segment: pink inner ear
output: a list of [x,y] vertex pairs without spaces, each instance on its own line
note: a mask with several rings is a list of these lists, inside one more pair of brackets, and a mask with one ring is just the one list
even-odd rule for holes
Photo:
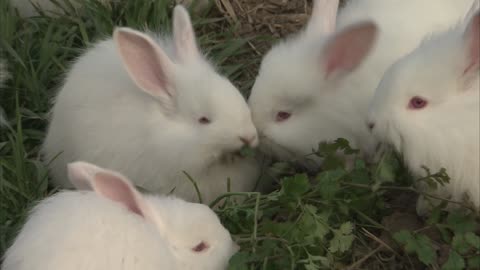
[[127,183],[117,175],[112,174],[105,172],[101,172],[96,174],[94,178],[95,184],[95,191],[99,194],[113,201],[118,202],[122,204],[130,211],[143,217],[145,216],[142,211],[135,191],[132,186]]
[[342,72],[350,72],[363,62],[373,46],[377,35],[377,27],[372,23],[364,23],[362,24],[353,26],[339,33],[327,44],[323,54],[325,58],[324,63],[325,72],[327,77],[333,73]]
[[119,51],[126,67],[130,74],[130,75],[140,88],[154,96],[158,96],[166,94],[172,96],[168,91],[169,87],[168,77],[167,75],[169,66],[168,57],[161,52],[159,47],[146,36],[131,30],[118,30],[115,37]]
[[467,40],[467,46],[468,54],[467,56],[468,64],[465,70],[464,69],[464,74],[466,74],[473,70],[478,70],[480,67],[480,13],[477,13],[473,18],[465,34],[466,42]]

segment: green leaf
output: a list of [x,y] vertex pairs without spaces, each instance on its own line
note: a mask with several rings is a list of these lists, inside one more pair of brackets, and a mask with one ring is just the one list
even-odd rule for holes
[[326,222],[319,222],[320,219],[317,219],[315,225],[316,225],[314,231],[312,232],[314,236],[318,237],[322,241],[325,237],[330,231],[329,227],[326,224]]
[[314,256],[309,254],[309,259],[313,261],[317,261],[321,263],[322,265],[326,267],[330,267],[330,262],[328,258],[323,256]]
[[472,232],[469,232],[465,234],[465,238],[466,242],[470,244],[472,248],[479,250],[480,250],[480,237]]
[[243,157],[251,157],[255,156],[255,150],[253,148],[246,146],[245,146],[240,149],[240,155]]
[[393,234],[394,241],[395,240],[399,243],[403,245],[411,241],[413,241],[413,236],[409,231],[405,230],[401,230]]
[[396,159],[390,156],[387,156],[378,164],[376,177],[378,182],[384,183],[393,182],[395,181],[396,171],[396,170],[398,166],[396,162]]
[[309,263],[304,265],[305,269],[308,270],[316,270],[320,269],[319,266],[310,261]]
[[334,253],[336,252],[340,252],[342,253],[349,250],[352,244],[354,239],[354,235],[345,235],[335,234],[334,238],[330,241],[330,245],[329,250]]
[[337,148],[343,150],[343,151],[346,155],[350,155],[359,153],[359,150],[351,148],[351,147],[348,140],[344,138],[339,138],[335,141],[335,145],[337,145]]
[[291,229],[295,231],[294,232],[296,241],[311,244],[313,244],[318,241],[318,238],[322,240],[325,235],[328,232],[325,232],[315,233],[317,225],[313,216],[309,214],[304,214],[299,221],[295,229]]
[[447,262],[442,266],[442,270],[461,270],[465,268],[465,263],[464,259],[456,252],[457,251],[451,250]]
[[351,222],[347,222],[343,224],[342,224],[340,228],[341,233],[345,235],[351,234],[353,230],[353,226]]
[[431,265],[435,262],[437,257],[435,251],[429,238],[422,234],[414,235],[409,232],[410,231],[402,230],[393,235],[393,238],[398,242],[403,245],[407,253],[415,253],[418,257],[420,261],[427,265]]
[[454,211],[449,214],[447,218],[447,225],[456,233],[461,233],[459,234],[476,231],[475,230],[477,226],[474,217],[469,216],[465,214],[460,211]]
[[309,204],[305,205],[304,208],[305,212],[306,212],[312,215],[316,215],[316,214],[318,210],[318,208],[316,206]]
[[366,165],[365,161],[360,159],[358,159],[355,161],[355,165],[354,168],[358,170],[363,170],[367,168]]
[[459,234],[461,235],[455,235],[452,240],[452,248],[457,252],[461,254],[465,254],[466,253],[470,250],[470,246],[468,242],[466,240],[464,236],[465,235]]
[[359,168],[356,168],[351,172],[349,176],[350,179],[346,179],[346,180],[350,180],[352,183],[359,184],[370,185],[372,181],[368,170]]
[[251,254],[244,252],[239,252],[230,258],[228,269],[229,270],[248,270],[248,263],[251,258]]
[[442,238],[443,241],[449,243],[452,241],[452,236],[450,231],[447,226],[444,226],[440,224],[436,224],[435,226],[441,234]]
[[269,170],[271,173],[272,174],[276,176],[280,176],[290,174],[290,175],[295,173],[295,171],[291,164],[287,162],[277,162],[270,166]]
[[354,239],[354,235],[352,235],[353,227],[351,223],[349,222],[345,222],[347,223],[342,224],[338,230],[334,230],[334,236],[331,240],[329,246],[329,250],[334,253],[338,252],[342,253],[349,250],[352,244]]
[[432,225],[436,224],[440,222],[441,214],[441,209],[439,207],[435,207],[432,211],[429,218],[428,217],[427,223],[428,225]]
[[330,232],[328,225],[328,220],[331,213],[327,212],[317,213],[317,208],[311,205],[305,205],[305,213],[302,218],[300,222],[302,229],[306,231],[308,236],[317,238],[317,242],[319,239],[320,241],[324,239],[326,235]]
[[480,269],[480,255],[477,255],[468,259],[468,265],[469,269]]
[[295,198],[301,198],[301,196],[309,190],[310,186],[308,176],[305,174],[298,174],[294,176],[286,178],[282,181],[282,185],[283,193],[287,196],[289,196]]
[[341,169],[336,169],[338,170],[329,171],[325,171],[321,173],[317,176],[318,186],[322,187],[319,191],[322,197],[323,198],[327,200],[332,200],[340,189],[340,181],[347,173],[345,170]]
[[421,234],[417,236],[417,243],[418,241],[417,247],[417,251],[416,251],[419,258],[422,262],[428,265],[433,264],[437,258],[436,253],[429,238],[426,236]]
[[357,154],[360,150],[353,149],[349,146],[349,142],[345,139],[339,137],[334,143],[330,143],[324,142],[319,143],[317,151],[313,150],[316,155],[323,158],[322,167],[325,170],[333,170],[343,168],[345,167],[345,160],[344,156],[338,154],[343,153],[346,155],[350,155]]
[[394,151],[389,150],[384,152],[379,162],[376,166],[374,175],[375,183],[372,188],[375,192],[383,183],[395,182],[397,172],[400,166],[399,160],[396,157]]
[[330,155],[325,158],[324,159],[322,163],[322,169],[327,170],[325,171],[331,170],[340,169],[345,167],[345,161],[341,156],[337,155]]
[[295,224],[292,222],[286,222],[278,223],[270,221],[265,221],[263,224],[264,229],[270,233],[270,234],[277,235],[284,235],[292,230],[292,228],[295,228]]

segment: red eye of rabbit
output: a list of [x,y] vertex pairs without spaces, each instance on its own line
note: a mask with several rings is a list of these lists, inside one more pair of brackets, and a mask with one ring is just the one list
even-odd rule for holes
[[209,248],[208,244],[204,243],[206,242],[203,242],[203,241],[198,244],[198,245],[193,248],[192,247],[192,251],[197,252],[201,252]]
[[283,111],[279,111],[281,112],[278,112],[276,116],[276,120],[277,122],[281,122],[285,121],[290,118],[291,114],[291,113]]
[[418,96],[412,97],[409,103],[409,108],[417,110],[417,109],[421,109],[427,106],[428,102],[423,98]]
[[205,117],[202,117],[198,119],[198,122],[201,124],[205,124],[203,125],[208,124],[211,122],[209,118]]

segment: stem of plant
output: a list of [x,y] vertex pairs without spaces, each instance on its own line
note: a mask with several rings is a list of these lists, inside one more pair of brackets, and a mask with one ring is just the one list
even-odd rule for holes
[[252,237],[253,245],[252,249],[254,253],[255,251],[256,253],[257,237],[258,217],[258,213],[260,200],[260,193],[257,192],[256,196],[256,203],[254,213],[254,225]]
[[222,200],[225,198],[235,196],[245,196],[249,197],[253,195],[260,197],[261,194],[258,192],[233,192],[231,193],[227,193],[222,195],[218,197],[211,203],[209,204],[210,208],[214,208],[216,204],[217,204]]
[[191,182],[193,184],[197,194],[199,201],[199,203],[203,203],[202,197],[199,189],[197,184],[191,176],[185,171],[183,171],[183,172]]
[[[474,212],[476,211],[475,209],[461,202],[451,200],[443,198],[437,196],[432,194],[419,191],[411,187],[404,187],[386,186],[382,186],[378,189],[381,190],[392,190],[409,191],[423,196],[442,201],[459,205]],[[342,184],[354,187],[362,188],[371,189],[371,186],[367,185],[342,182]]]

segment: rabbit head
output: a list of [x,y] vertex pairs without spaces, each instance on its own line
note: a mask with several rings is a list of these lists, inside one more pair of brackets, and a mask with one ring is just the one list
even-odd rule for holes
[[[348,137],[356,129],[365,129],[363,120],[360,125],[358,120],[351,117],[352,106],[351,101],[345,98],[345,94],[340,93],[344,77],[357,68],[368,54],[376,38],[377,28],[372,22],[361,22],[335,32],[335,23],[338,1],[319,0],[314,3],[314,9],[311,20],[304,31],[294,38],[281,42],[272,48],[266,55],[263,60],[249,99],[253,120],[258,130],[263,150],[280,158],[289,158],[308,154],[318,147],[318,143],[325,141],[332,141],[340,137]],[[356,91],[351,91],[348,95],[357,95]]]
[[381,140],[393,145],[396,150],[402,153],[407,164],[415,174],[421,175],[425,173],[421,167],[425,166],[435,172],[444,167],[452,179],[453,195],[458,200],[464,191],[470,191],[477,208],[480,203],[479,188],[479,133],[480,111],[479,107],[480,27],[480,14],[477,12],[466,17],[469,21],[467,27],[463,24],[445,33],[432,37],[424,42],[413,52],[397,62],[387,70],[377,89],[370,108],[368,124],[375,136]]
[[228,231],[223,227],[215,213],[205,205],[186,202],[177,198],[143,195],[135,189],[131,182],[122,175],[113,171],[107,170],[85,162],[76,162],[68,164],[68,173],[70,181],[78,190],[93,190],[98,195],[119,203],[131,212],[139,216],[155,225],[160,235],[166,240],[177,263],[179,269],[201,269],[218,270],[225,269],[231,256],[238,251],[238,247],[233,241]]
[[252,122],[249,108],[240,92],[225,78],[218,74],[210,64],[205,60],[197,47],[195,36],[188,13],[182,6],[177,6],[174,11],[173,29],[175,62],[171,61],[159,45],[148,36],[139,32],[124,28],[117,29],[113,35],[120,54],[128,72],[139,88],[143,90],[153,98],[158,100],[163,114],[172,119],[179,125],[175,128],[183,129],[182,134],[191,134],[199,147],[215,159],[227,153],[236,151],[245,145],[256,146],[258,142],[256,130]]

